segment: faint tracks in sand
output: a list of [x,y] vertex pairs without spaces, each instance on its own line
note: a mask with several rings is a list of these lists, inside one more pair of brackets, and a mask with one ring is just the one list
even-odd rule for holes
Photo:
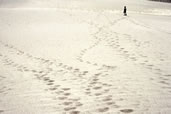
[[[133,61],[134,63],[139,65],[146,69],[150,70],[151,71],[155,74],[158,75],[159,81],[158,83],[162,85],[162,88],[164,88],[169,91],[171,91],[171,87],[170,78],[171,74],[166,74],[157,66],[150,61],[150,57],[149,56],[144,54],[144,53],[140,51],[142,50],[138,50],[140,47],[143,48],[142,46],[149,42],[145,42],[139,41],[131,36],[132,35],[118,33],[114,31],[110,31],[110,29],[108,34],[110,34],[108,38],[107,36],[106,39],[104,39],[108,44],[108,46],[119,52],[126,59]],[[124,41],[128,40],[128,42],[135,46],[135,47],[137,50],[137,52],[132,52],[126,48],[125,47],[125,46],[121,44],[121,37]],[[147,26],[139,23],[135,21],[129,17],[125,19],[127,20],[133,24],[140,26],[146,29],[150,29],[151,28]],[[156,77],[149,77],[152,82]],[[160,58],[159,61],[162,62],[164,61],[164,58]],[[111,26],[113,26],[112,22],[110,22],[111,24]],[[116,37],[112,37],[112,33],[114,36]]]
[[[108,66],[108,67],[107,71],[104,67],[100,68],[104,71],[92,75],[92,79],[91,77],[88,82],[89,82],[86,89],[85,88],[85,93],[86,95],[91,97],[95,97],[96,100],[97,98],[97,105],[99,105],[99,106],[96,111],[100,113],[104,113],[108,112],[112,108],[119,108],[122,106],[117,105],[117,101],[120,102],[122,102],[119,100],[125,100],[121,98],[117,100],[112,98],[114,98],[114,97],[111,93],[107,93],[114,88],[114,86],[111,82],[111,84],[103,82],[100,81],[100,78],[103,77],[108,77],[108,74],[104,73],[107,72],[110,67],[113,71],[114,70],[116,66],[112,66],[104,65],[102,66]],[[84,61],[84,55],[88,53],[88,51],[89,51],[94,48],[102,42],[106,41],[109,45],[109,40],[111,40],[107,38],[113,36],[116,41],[116,47],[119,47],[119,45],[117,45],[119,38],[117,33],[110,30],[110,27],[114,25],[118,22],[126,18],[120,18],[116,20],[115,20],[111,22],[111,21],[107,23],[107,24],[100,27],[96,24],[93,22],[89,22],[83,21],[85,22],[96,28],[97,30],[98,31],[93,34],[92,33],[93,38],[97,40],[96,41],[95,43],[91,45],[87,48],[81,51],[80,55],[78,59],[80,62],[84,62],[88,64],[92,64],[92,62],[88,61]],[[135,111],[132,109],[122,109],[121,112],[129,113]],[[101,66],[97,63],[93,63],[93,65],[97,65]],[[98,104],[98,103],[99,102],[104,105],[102,106]],[[138,102],[137,107],[139,104]],[[101,35],[102,34],[104,35]]]
[[[171,92],[171,86],[170,79],[171,73],[167,74],[163,72],[165,71],[162,71],[160,67],[155,65],[155,64],[150,61],[150,57],[147,55],[142,54],[144,53],[139,52],[139,57],[135,57],[138,58],[144,58],[144,61],[142,62],[138,62],[139,64],[145,68],[150,70],[151,71],[155,74],[158,75],[158,79],[159,79],[157,83],[161,84],[163,89],[164,87],[166,91],[167,90]],[[152,28],[146,25],[141,24],[134,20],[130,18],[127,19],[127,20],[134,24],[138,26],[140,26],[147,29],[152,29]],[[158,61],[162,63],[166,60],[163,58],[159,58],[159,60]],[[139,44],[143,44],[143,43],[135,39],[132,41],[135,41],[139,43]],[[154,77],[149,78],[151,79],[151,81],[155,80],[156,77],[152,78]],[[129,37],[133,39],[131,36]],[[154,30],[156,30],[155,28]],[[159,31],[158,29],[157,31]],[[162,32],[161,30],[160,32]]]
[[[138,22],[134,20],[129,17],[127,18],[121,18],[117,20],[111,21],[108,19],[107,19],[108,25],[102,27],[104,28],[99,28],[101,31],[98,32],[104,34],[103,38],[95,37],[96,38],[103,41],[107,42],[108,46],[110,47],[121,54],[126,60],[130,60],[136,64],[137,64],[143,67],[144,68],[148,69],[154,73],[154,74],[158,75],[160,80],[158,83],[162,84],[164,87],[162,88],[167,88],[169,92],[171,88],[170,78],[171,74],[166,74],[158,67],[150,61],[150,57],[146,55],[142,52],[137,50],[139,52],[132,52],[129,50],[123,45],[121,43],[121,38],[123,38],[122,40],[128,40],[128,42],[135,46],[136,49],[141,48],[139,47],[144,48],[141,46],[144,46],[149,43],[147,42],[145,42],[139,41],[135,38],[128,34],[124,34],[118,33],[113,30],[110,30],[110,27],[114,26],[119,22],[123,20],[128,20],[126,21],[130,22],[135,25],[142,27],[146,29],[150,29],[152,28],[144,24]],[[160,58],[159,61],[162,62],[164,61],[164,58]],[[154,80],[155,79],[151,77],[150,80]],[[101,15],[103,16],[107,17],[105,18],[109,18],[105,15]]]
[[[116,66],[111,66],[104,64],[95,63],[85,60],[84,57],[88,52],[96,47],[101,43],[105,42],[110,47],[114,50],[118,52],[127,60],[131,60],[137,64],[141,64],[142,63],[137,63],[139,56],[144,57],[145,61],[142,65],[143,67],[151,69],[155,68],[153,64],[149,64],[147,56],[142,54],[138,56],[134,53],[130,52],[127,48],[120,44],[120,38],[123,37],[127,39],[128,41],[133,43],[137,48],[143,42],[138,41],[131,36],[127,34],[120,34],[110,29],[114,25],[122,20],[127,18],[119,18],[119,19],[111,21],[108,20],[107,24],[99,26],[99,23],[95,23],[94,20],[88,21],[83,19],[82,22],[86,23],[93,27],[97,29],[97,31],[91,35],[96,41],[91,45],[81,51],[77,59],[81,62],[86,64],[91,65],[97,68],[94,74],[87,70],[84,71],[79,68],[74,67],[70,65],[65,64],[57,59],[55,60],[47,59],[40,57],[36,57],[33,55],[23,51],[19,49],[12,45],[1,42],[1,46],[6,49],[6,53],[0,53],[0,58],[3,62],[4,65],[9,66],[15,69],[19,72],[32,74],[35,77],[43,82],[47,85],[46,91],[52,92],[54,96],[53,98],[56,102],[56,108],[59,108],[58,112],[64,112],[72,114],[78,114],[84,111],[80,109],[84,109],[88,106],[92,106],[90,102],[83,104],[82,100],[88,99],[89,98],[94,100],[93,102],[96,107],[89,107],[92,112],[99,113],[107,113],[112,110],[120,113],[130,113],[134,112],[134,108],[140,106],[141,102],[139,99],[135,102],[137,104],[132,105],[128,108],[123,108],[121,103],[126,103],[127,98],[124,94],[131,91],[125,90],[121,90],[119,87],[117,88],[113,80],[110,82],[106,82],[108,81],[104,80],[109,78],[109,71],[115,71]],[[119,93],[124,96],[117,96],[110,91],[121,92]],[[167,78],[163,78],[161,82],[167,85]],[[77,91],[85,95],[83,96],[76,95]],[[155,69],[160,73],[161,73],[160,69]],[[169,74],[164,77],[171,77]],[[101,13],[103,17],[106,15]],[[20,60],[24,62],[22,64]],[[135,103],[132,100],[131,103]]]
[[[168,92],[169,91],[171,90],[170,84],[171,85],[169,77],[171,76],[170,74],[163,74],[164,72],[159,68],[153,64],[149,61],[150,59],[149,57],[139,50],[138,52],[133,52],[129,50],[124,46],[120,43],[123,42],[120,40],[122,36],[123,37],[126,39],[133,45],[138,49],[139,48],[143,45],[145,45],[146,42],[139,41],[131,36],[132,35],[125,34],[121,34],[116,32],[112,30],[110,30],[110,27],[114,26],[116,23],[124,19],[126,19],[133,24],[135,24],[144,28],[149,29],[149,27],[147,26],[134,21],[135,20],[124,18],[119,19],[114,21],[108,21],[108,24],[105,25],[101,27],[96,26],[96,24],[93,25],[93,24],[93,22],[89,22],[89,24],[92,24],[91,26],[93,26],[99,31],[93,34],[93,38],[98,40],[93,44],[93,45],[81,51],[80,56],[79,55],[80,62],[84,62],[89,64],[92,62],[88,61],[84,61],[84,55],[89,51],[94,48],[100,43],[104,41],[107,42],[108,46],[110,47],[121,54],[126,60],[130,60],[136,64],[137,65],[139,65],[146,69],[148,69],[158,75],[159,75],[160,80],[158,83],[163,85],[162,88],[167,88]],[[91,86],[96,84],[100,82],[93,81],[91,84],[93,85],[88,85],[89,88],[86,89],[86,94],[88,95],[92,95],[92,92],[89,90],[100,90],[103,88],[100,86],[92,88]],[[93,95],[99,96],[103,95],[99,92],[100,93],[96,93]],[[95,78],[92,80],[98,80],[100,79],[95,76],[91,76]],[[122,112],[133,111],[131,110],[121,110],[121,112],[124,111]],[[100,33],[105,35],[102,38],[102,36],[100,37],[98,36]],[[149,80],[154,80],[154,78],[153,77],[149,77]],[[109,109],[105,107],[104,106],[104,110],[106,111]],[[142,58],[144,62],[139,62],[142,61]],[[161,63],[163,60],[164,59],[161,59]],[[94,64],[98,65],[97,63]],[[104,16],[103,14],[102,16]]]
[[[4,65],[14,68],[17,71],[23,73],[27,73],[32,75],[38,79],[44,82],[47,86],[46,90],[54,94],[54,100],[58,102],[56,107],[60,109],[61,112],[67,112],[73,114],[78,114],[82,111],[79,109],[85,105],[80,101],[84,98],[75,94],[74,90],[75,89],[71,87],[74,85],[78,88],[80,88],[76,91],[84,92],[85,96],[90,96],[88,97],[98,99],[95,104],[99,105],[99,102],[102,103],[97,109],[94,109],[94,107],[92,107],[95,112],[104,113],[108,112],[108,111],[114,107],[117,108],[119,107],[113,100],[111,95],[108,93],[110,90],[112,86],[112,84],[106,83],[102,81],[99,80],[100,78],[108,75],[106,69],[115,69],[115,67],[107,66],[108,65],[101,67],[103,68],[98,68],[102,71],[97,71],[89,77],[89,71],[82,71],[78,68],[75,68],[69,65],[67,65],[57,60],[43,59],[45,58],[39,57],[35,57],[35,56],[31,54],[21,50],[12,45],[2,42],[0,42],[2,47],[5,48],[5,52],[1,52],[1,61],[2,59]],[[91,49],[93,48],[101,42],[101,41],[96,40],[99,42],[96,42],[92,47],[88,47]],[[99,28],[98,27],[99,31],[103,30],[103,27]],[[93,35],[95,37],[98,33]],[[91,103],[87,105],[91,106]],[[90,92],[90,94],[87,93]],[[95,84],[100,84],[98,85]]]
[[[105,30],[106,32],[106,30],[109,26],[108,24],[99,26],[100,25],[92,21],[88,21],[84,20],[82,21],[88,24],[96,29],[97,29],[97,31],[93,33],[92,32],[92,36],[95,40],[96,38],[96,40],[93,44],[86,48],[81,51],[77,58],[77,60],[80,60],[78,61],[83,62],[94,66],[98,66],[102,68],[103,69],[109,70],[113,70],[117,67],[116,66],[112,66],[104,64],[95,63],[90,61],[84,60],[84,56],[91,50],[96,47],[101,43],[104,41],[104,37],[99,35],[102,34],[106,35]],[[120,18],[111,22],[113,23],[111,24],[114,24],[118,22],[123,19],[125,18]],[[100,16],[102,15],[99,15],[103,13],[99,13],[98,17],[99,16]]]
[[[83,105],[79,100],[80,100],[80,98],[75,96],[72,92],[69,92],[73,89],[68,85],[64,85],[60,83],[62,82],[67,84],[73,82],[78,83],[76,82],[82,83],[85,81],[82,81],[86,79],[83,77],[89,73],[88,71],[82,71],[81,72],[79,68],[74,68],[70,66],[64,64],[60,62],[58,62],[54,60],[49,60],[42,58],[36,57],[32,55],[20,50],[14,46],[9,44],[5,44],[5,43],[1,41],[0,43],[1,47],[5,48],[5,53],[0,53],[0,58],[4,65],[7,66],[14,68],[18,72],[30,74],[34,75],[37,79],[42,80],[47,86],[47,90],[53,93],[54,94],[54,98],[53,99],[58,101],[57,104],[63,106],[58,106],[58,108],[64,108],[60,111],[67,112],[71,112],[73,113],[80,112],[75,109]],[[21,65],[21,61],[25,62]],[[56,77],[56,76],[60,76],[61,77]]]
[[[112,86],[107,83],[97,81],[99,80],[99,76],[106,76],[105,71],[98,71],[102,73],[98,73],[94,74],[91,78],[85,78],[86,75],[90,75],[88,71],[82,71],[81,72],[79,68],[74,68],[70,66],[66,65],[62,63],[37,57],[20,50],[14,46],[7,44],[1,42],[1,47],[2,45],[4,49],[5,47],[6,54],[0,53],[0,58],[5,66],[11,67],[17,71],[22,73],[26,73],[32,75],[38,79],[43,81],[47,86],[46,91],[52,92],[51,93],[55,96],[51,99],[57,101],[57,105],[58,111],[63,112],[67,112],[73,114],[78,114],[82,111],[78,108],[84,107],[84,105],[86,105],[81,102],[82,98],[75,94],[75,93],[72,87],[75,83],[76,85],[74,86],[80,86],[79,91],[84,91],[86,96],[89,89],[91,94],[93,95],[89,97],[94,97],[94,96],[98,97],[102,94],[107,100],[108,96],[107,93],[110,91],[109,86]],[[109,107],[104,107],[102,106],[97,109],[94,109],[98,112],[107,112],[109,109]],[[20,61],[14,60],[13,59],[13,58],[22,60],[23,59],[27,62],[23,64],[22,65]],[[109,105],[113,106],[117,105],[110,102],[108,103],[108,101],[112,101],[112,98],[111,100],[103,101],[105,102],[109,104]],[[104,92],[102,93],[98,92],[98,90],[102,90]],[[97,83],[100,85],[95,85]],[[27,63],[28,61],[29,63],[28,65]],[[82,87],[82,86],[86,88],[82,88]],[[56,76],[61,76],[59,77]],[[105,87],[102,86],[107,86]]]

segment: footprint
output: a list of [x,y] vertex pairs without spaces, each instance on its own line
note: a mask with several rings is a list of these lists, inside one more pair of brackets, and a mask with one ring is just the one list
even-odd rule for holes
[[105,104],[110,105],[114,105],[116,103],[114,102],[108,102]]
[[96,63],[92,65],[97,66],[99,65]]
[[90,62],[88,61],[85,62],[88,64],[90,64]]
[[150,64],[147,66],[153,67],[155,65]]
[[63,109],[66,111],[68,111],[76,109],[76,107],[67,107]]
[[94,78],[93,81],[98,81],[100,79]]
[[71,111],[70,114],[80,114],[80,111]]
[[108,97],[106,98],[105,98],[101,101],[112,101],[112,98]]
[[44,77],[43,80],[46,81],[50,80],[49,77]]
[[66,68],[69,70],[70,70],[74,69],[71,67]]
[[147,60],[143,61],[146,63],[149,61]]
[[164,76],[171,77],[171,74],[166,74],[168,75],[164,75]]
[[62,88],[62,90],[66,91],[70,90],[70,88]]
[[71,93],[64,93],[65,96],[67,96],[71,95]]
[[54,80],[48,80],[48,82],[54,82]]
[[71,105],[73,103],[71,102],[64,102],[63,105]]
[[90,85],[98,84],[97,83],[97,82],[91,82]]
[[164,61],[164,59],[160,59],[160,61]]
[[102,74],[100,73],[98,73],[93,75],[98,76]]
[[115,104],[112,106],[115,108],[120,108],[120,106]]
[[75,105],[78,106],[82,106],[83,104],[79,102],[76,102]]
[[0,113],[3,113],[4,111],[5,110],[0,110]]
[[46,84],[48,85],[53,85],[55,83],[50,82],[48,83]]
[[98,90],[102,88],[103,87],[97,86],[99,87],[95,87],[92,89]]
[[33,74],[34,73],[38,72],[36,70],[32,70]]
[[100,108],[99,107],[98,112],[107,112],[109,109],[109,107],[105,107],[104,108]]
[[95,96],[99,96],[103,94],[101,93],[95,93]]
[[90,88],[85,89],[88,91],[90,91]]
[[87,74],[88,72],[89,71],[84,71],[83,74]]
[[57,94],[61,94],[65,92],[63,91],[59,91],[55,92]]
[[92,93],[90,92],[85,92],[85,94],[89,95],[90,94]]
[[165,81],[161,81],[159,83],[165,84],[168,85],[170,84]]
[[55,87],[60,87],[62,85],[55,85]]
[[128,53],[128,51],[124,51],[124,53]]
[[75,101],[79,101],[81,99],[79,98],[71,98],[67,100]]
[[58,89],[54,87],[53,87],[54,88],[49,88],[49,90],[53,91]]
[[79,69],[74,69],[75,71],[79,71]]
[[104,92],[106,93],[110,91],[110,89],[105,89]]
[[108,86],[108,84],[106,83],[104,83],[101,85]]
[[155,69],[156,71],[160,71],[161,73],[161,69]]
[[133,112],[133,109],[123,109],[119,111],[125,113],[129,113]]
[[58,97],[59,100],[63,100],[67,99],[67,97]]

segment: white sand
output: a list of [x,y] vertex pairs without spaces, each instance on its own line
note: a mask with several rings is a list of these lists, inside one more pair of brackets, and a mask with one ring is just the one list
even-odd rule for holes
[[[171,5],[166,3],[151,2],[142,0],[120,1],[104,0],[98,1],[86,0],[56,0],[58,1],[50,0],[46,1],[42,0],[0,0],[0,92],[0,114],[69,114],[101,114],[118,114],[122,113],[141,114],[171,114],[171,108],[171,44]],[[125,4],[128,8],[128,17],[122,16],[122,9]]]

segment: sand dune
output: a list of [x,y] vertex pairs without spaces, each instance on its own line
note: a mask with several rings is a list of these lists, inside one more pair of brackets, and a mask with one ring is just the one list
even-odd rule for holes
[[[127,17],[123,17],[121,9],[118,10],[119,7],[107,9],[106,5],[110,3],[109,0],[103,7],[102,2],[93,1],[94,5],[96,4],[98,8],[92,8],[90,1],[74,1],[72,7],[68,5],[72,1],[58,1],[58,7],[53,6],[52,2],[39,1],[35,2],[31,1],[12,1],[10,0],[6,1],[0,0],[2,4],[0,10],[0,85],[0,113],[5,114],[96,114],[123,114],[127,113],[136,114],[167,114],[171,113],[171,70],[170,72],[171,64],[170,39],[171,35],[170,26],[171,26],[169,13],[163,16],[165,9],[159,8],[159,5],[164,6],[170,13],[169,4],[155,3],[157,10],[149,7],[153,2],[142,1],[139,3],[135,0],[131,2],[120,1],[113,2],[121,6],[126,3],[132,6]],[[138,8],[137,4],[142,8],[149,8],[142,11],[132,10]],[[69,3],[66,7],[63,7],[65,3]]]

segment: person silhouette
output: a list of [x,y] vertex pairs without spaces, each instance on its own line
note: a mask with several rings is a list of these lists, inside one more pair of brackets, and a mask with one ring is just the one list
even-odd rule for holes
[[127,9],[125,5],[124,7],[124,12],[123,10],[124,16],[127,16]]

